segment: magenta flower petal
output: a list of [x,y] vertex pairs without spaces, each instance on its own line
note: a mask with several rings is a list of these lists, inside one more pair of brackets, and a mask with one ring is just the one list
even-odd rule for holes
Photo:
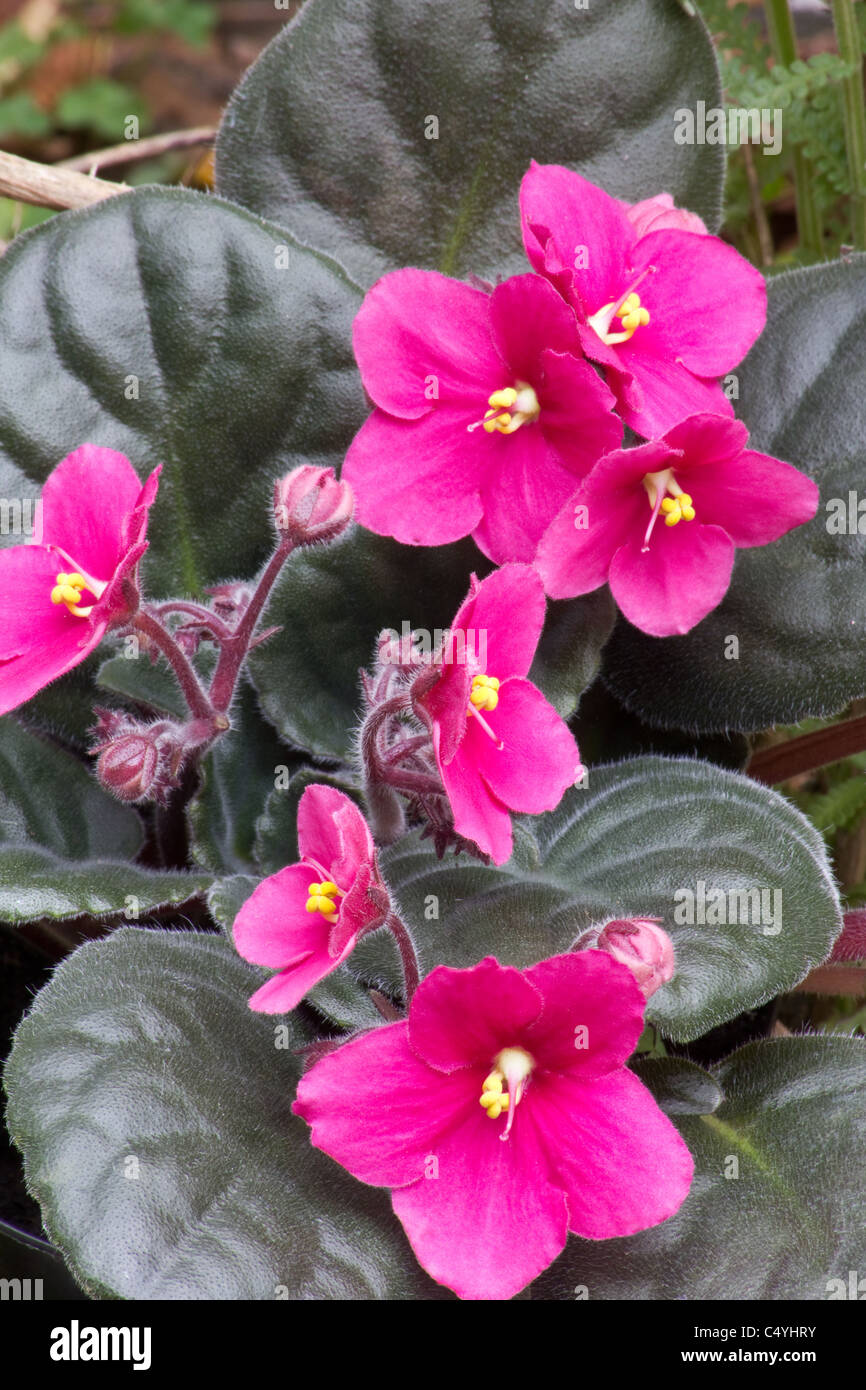
[[[547,1179],[547,1135],[540,1135],[531,1116],[505,1146],[479,1108],[474,1096],[477,1118],[473,1115],[463,1128],[448,1132],[431,1147],[439,1178],[417,1182],[392,1192],[392,1205],[421,1264],[434,1279],[448,1286],[465,1300],[506,1300],[512,1298],[551,1263],[565,1247],[568,1228],[567,1204],[563,1189]],[[460,1178],[443,1184],[441,1174],[458,1169]]]
[[574,1073],[540,1081],[533,1099],[533,1116],[544,1148],[557,1147],[558,1177],[564,1187],[569,1212],[568,1229],[584,1238],[597,1239],[626,1236],[663,1222],[679,1209],[690,1190],[694,1169],[691,1153],[674,1125],[659,1108],[652,1095],[632,1073],[622,1066],[614,1073],[586,1082]]
[[343,474],[354,490],[360,524],[410,544],[442,544],[472,533],[483,550],[498,563],[531,559],[540,535],[577,478],[587,471],[602,451],[621,442],[621,424],[613,416],[614,396],[582,358],[575,313],[546,281],[536,275],[513,276],[488,295],[432,272],[408,270],[390,273],[369,292],[356,321],[355,349],[364,384],[378,407],[350,445]]
[[514,679],[502,684],[495,731],[502,743],[499,748],[472,718],[456,758],[471,760],[496,798],[514,811],[536,814],[553,809],[580,773],[575,741],[567,726],[539,690],[530,681]]
[[701,377],[718,377],[736,365],[745,355],[764,327],[766,316],[766,284],[763,276],[731,246],[713,236],[668,228],[643,237],[632,250],[631,263],[636,273],[654,265],[656,270],[641,283],[639,295],[651,314],[646,333],[639,329],[629,343],[637,357],[642,338],[654,356],[667,356],[670,361],[680,360],[687,370]]
[[561,264],[564,269],[560,278],[553,281],[561,293],[566,280],[573,284],[573,296],[584,310],[594,311],[626,287],[622,282],[621,270],[636,239],[636,234],[621,203],[580,175],[562,166],[540,165],[533,160],[521,183],[520,208],[526,253],[535,270],[548,276],[552,265]]
[[511,857],[513,841],[510,811],[491,792],[471,758],[461,758],[460,749],[448,763],[444,762],[439,751],[440,726],[434,724],[433,741],[443,785],[450,803],[456,832],[467,839],[475,842],[482,852],[489,855],[496,864],[503,864]]
[[0,584],[4,593],[14,596],[14,602],[6,609],[0,629],[0,715],[15,709],[51,682],[84,660],[101,641],[107,622],[89,622],[74,618],[63,605],[51,605],[49,597],[58,573],[57,556],[40,546],[17,546],[0,550]]
[[428,1065],[444,1073],[473,1066],[489,1070],[491,1060],[511,1038],[522,1036],[540,1016],[544,1002],[542,993],[530,980],[529,974],[501,964],[489,955],[471,969],[458,970],[439,965],[423,980],[413,998],[409,1024],[409,1038],[412,1049]]
[[277,969],[282,973],[262,986],[250,999],[250,1006],[261,1012],[282,1012],[293,1009],[312,988],[346,959],[363,934],[384,922],[384,908],[369,897],[370,886],[385,891],[379,875],[375,849],[370,830],[353,800],[336,789],[315,783],[304,790],[298,807],[298,840],[303,859],[262,880],[238,912],[232,931],[237,952],[251,962]]
[[654,196],[625,207],[626,214],[638,237],[642,238],[651,232],[673,228],[708,235],[708,230],[699,216],[685,209],[676,207],[672,196],[666,192]]
[[[569,1228],[592,1238],[629,1234],[668,1219],[687,1196],[692,1174],[691,1156],[676,1131],[625,1063],[641,1029],[644,999],[629,970],[601,952],[554,957],[524,972],[502,967],[491,957],[469,970],[436,969],[415,992],[407,1023],[388,1024],[353,1040],[316,1063],[302,1079],[294,1108],[312,1127],[312,1141],[362,1181],[392,1188],[392,1204],[420,1261],[431,1276],[469,1300],[512,1298],[562,1251]],[[589,1047],[575,1037],[579,1026],[588,1032]]]
[[532,166],[522,182],[521,209],[526,249],[533,267],[549,280],[575,311],[583,353],[603,366],[625,422],[645,438],[661,434],[688,415],[703,410],[725,411],[724,397],[708,383],[735,368],[762,330],[766,315],[766,289],[762,275],[741,256],[683,210],[657,206],[665,194],[631,208],[562,166]]
[[[122,557],[121,546],[124,521],[139,504],[143,485],[126,457],[113,450],[86,444],[69,454],[50,474],[42,490],[42,542],[46,547],[57,546],[88,575],[103,580],[109,579]],[[59,570],[68,567],[58,563]]]
[[630,971],[603,951],[588,949],[546,960],[527,969],[525,977],[543,996],[543,1010],[524,1036],[527,1049],[545,1058],[545,1064],[564,1072],[574,1072],[583,1078],[604,1076],[623,1066],[636,1048],[643,1029],[646,1000]]
[[568,598],[594,590],[606,582],[613,556],[630,538],[646,529],[648,518],[646,494],[641,484],[645,475],[671,465],[679,457],[667,444],[657,441],[629,450],[617,451],[603,458],[558,514],[541,540],[535,562],[545,590],[552,598]]
[[348,888],[362,865],[371,862],[375,855],[375,846],[367,822],[354,801],[336,788],[315,784],[305,788],[298,805],[297,822],[298,847],[302,858],[313,857],[329,869],[330,875],[344,891]]
[[3,580],[16,602],[0,622],[0,714],[11,710],[86,658],[110,627],[129,620],[131,610],[124,580],[133,574],[146,547],[147,511],[156,493],[158,469],[143,489],[129,461],[114,451],[85,444],[66,458],[52,471],[43,488],[41,541],[0,551]]
[[304,957],[327,945],[330,928],[323,916],[306,912],[310,881],[316,881],[316,871],[306,863],[295,863],[262,880],[241,907],[235,919],[233,933],[236,950],[246,959],[258,965],[281,969],[297,958]]
[[639,542],[632,540],[619,549],[611,562],[609,580],[611,591],[624,616],[637,627],[653,636],[670,636],[686,633],[719,604],[729,588],[734,559],[734,543],[721,527],[705,525],[697,526],[691,536],[682,527],[660,530],[657,541],[645,550]]
[[[473,575],[469,594],[460,609],[451,630],[475,633],[471,660],[444,664],[438,681],[419,703],[432,727],[434,751],[444,787],[450,801],[456,833],[474,842],[497,863],[504,863],[513,849],[509,810],[551,809],[580,772],[577,746],[565,723],[523,676],[532,663],[544,620],[543,585],[537,572],[529,565],[507,564],[479,584]],[[489,694],[482,708],[472,703],[478,682]]]
[[[390,272],[377,282],[366,295],[354,322],[353,339],[356,356],[366,389],[376,404],[393,416],[413,420],[431,412],[434,400],[461,403],[476,395],[483,399],[500,384],[505,365],[498,355],[489,331],[490,299],[485,293],[433,271],[410,268]],[[431,377],[435,377],[436,396],[432,395]]]
[[301,1079],[293,1111],[311,1124],[313,1145],[331,1155],[361,1181],[371,1185],[397,1187],[423,1179],[427,1156],[450,1129],[461,1126],[469,1117],[486,1119],[478,1104],[479,1070],[465,1069],[448,1076],[435,1072],[415,1054],[409,1043],[407,1021],[385,1025],[354,1038],[316,1063]]
[[[815,483],[791,465],[770,456],[746,449],[740,457],[741,472],[693,469],[683,475],[702,514],[710,515],[727,532],[737,547],[748,548],[774,541],[796,526],[806,523],[815,516],[819,500],[819,491]],[[744,479],[748,479],[747,498],[744,502]]]
[[489,445],[495,442],[466,429],[472,418],[471,411],[448,405],[418,421],[404,421],[375,410],[351,443],[341,477],[352,486],[356,500],[356,515],[360,524],[380,535],[390,535],[405,545],[445,545],[470,533],[482,519],[481,480],[491,463]]

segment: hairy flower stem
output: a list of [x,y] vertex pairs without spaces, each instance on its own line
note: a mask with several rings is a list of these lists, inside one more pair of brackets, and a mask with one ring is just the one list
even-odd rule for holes
[[404,978],[404,994],[406,1006],[408,1007],[420,981],[420,969],[416,950],[410,934],[400,917],[392,910],[388,915],[384,924],[394,937],[400,954]]
[[177,600],[170,600],[151,607],[150,611],[161,619],[171,613],[180,613],[192,617],[196,625],[208,630],[216,641],[222,641],[231,636],[232,630],[220,617],[208,609],[192,602]]
[[833,17],[840,57],[855,69],[842,83],[847,158],[852,188],[851,205],[852,239],[856,250],[866,250],[866,109],[864,105],[862,49],[853,0],[832,0]]
[[191,663],[168,630],[151,611],[144,609],[136,613],[132,620],[132,626],[150,640],[162,653],[172,667],[193,718],[214,721],[216,712]]
[[259,618],[274,584],[287,558],[295,547],[295,543],[288,535],[284,534],[261,576],[236,628],[222,640],[220,655],[209,693],[212,706],[219,713],[225,715],[232,702],[240,669],[252,643]]
[[[802,150],[795,146],[792,155],[796,199],[797,219],[802,249],[812,256],[820,258],[823,252],[823,236],[821,220],[814,189],[810,163]],[[770,41],[776,62],[788,67],[798,58],[795,31],[788,0],[767,0],[765,11]]]

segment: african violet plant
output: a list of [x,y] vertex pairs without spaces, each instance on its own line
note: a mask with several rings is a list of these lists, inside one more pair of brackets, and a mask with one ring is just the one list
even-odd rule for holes
[[16,241],[0,263],[0,466],[6,498],[34,511],[33,534],[4,537],[0,634],[0,918],[19,931],[35,921],[76,942],[21,1021],[5,1075],[9,1126],[46,1229],[79,1283],[93,1298],[820,1298],[864,1263],[862,1172],[866,1055],[857,1037],[770,1034],[775,1002],[831,955],[843,922],[822,836],[791,803],[744,771],[752,733],[837,709],[865,690],[860,533],[830,533],[820,501],[855,489],[863,468],[862,256],[765,278],[719,236],[723,150],[673,138],[679,112],[722,103],[713,51],[701,19],[673,0],[518,4],[509,0],[308,0],[229,102],[217,149],[217,197],[146,187],[47,223]]

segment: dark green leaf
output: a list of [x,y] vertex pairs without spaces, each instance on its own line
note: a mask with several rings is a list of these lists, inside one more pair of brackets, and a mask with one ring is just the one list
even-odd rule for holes
[[[383,872],[413,927],[425,971],[440,963],[466,968],[488,953],[519,967],[567,950],[587,925],[616,917],[659,916],[674,942],[678,969],[673,980],[653,995],[646,1016],[667,1036],[684,1042],[793,986],[826,957],[841,928],[840,908],[822,839],[805,818],[779,795],[746,778],[697,761],[648,757],[590,770],[587,787],[570,789],[555,812],[522,821],[513,859],[499,868],[452,856],[440,861],[416,832],[382,854]],[[378,935],[362,942],[352,957],[355,970],[388,972],[394,991],[400,991],[391,953]],[[707,901],[720,892],[725,921],[715,925]],[[693,925],[684,919],[691,902]]]
[[29,847],[40,846],[65,860],[75,861],[98,856],[135,857],[141,843],[141,826],[133,809],[122,806],[101,789],[87,766],[40,735],[22,727],[13,717],[0,719],[0,844]]
[[246,1003],[257,977],[220,936],[127,929],[85,946],[62,964],[19,1029],[5,1076],[10,1132],[24,1154],[28,1185],[41,1204],[46,1228],[84,1287],[95,1296],[152,1299],[421,1299],[448,1296],[420,1271],[384,1192],[360,1185],[310,1144],[308,1127],[290,1111],[301,1062],[293,1050],[307,1041],[296,1018],[277,1020],[250,1012]]
[[570,165],[615,195],[632,202],[665,190],[718,226],[724,153],[720,147],[676,144],[674,112],[700,101],[722,105],[716,62],[704,24],[671,0],[623,0],[581,8],[556,0],[437,0],[307,0],[299,16],[271,43],[232,96],[217,143],[217,183],[220,191],[292,230],[302,241],[332,253],[365,287],[393,266],[420,265],[463,276],[471,272],[493,279],[527,268],[521,249],[517,201],[518,183],[531,160]]
[[[605,653],[604,677],[622,701],[652,723],[707,732],[729,729],[749,731],[833,713],[866,690],[866,589],[862,581],[866,551],[866,507],[861,496],[866,467],[866,362],[862,350],[862,323],[866,305],[866,255],[843,262],[787,272],[770,279],[768,327],[740,369],[740,413],[751,430],[750,446],[795,464],[819,483],[821,499],[816,519],[769,546],[738,552],[732,586],[724,602],[687,636],[654,640],[621,621]],[[853,493],[854,530],[848,530],[849,496]],[[834,533],[837,514],[846,531]]]
[[127,920],[138,919],[161,907],[185,902],[206,890],[211,881],[208,875],[148,870],[122,861],[91,859],[70,862],[62,860],[42,849],[0,845],[0,920],[15,924],[46,918],[65,919],[82,915],[99,916],[123,913]]
[[[692,1190],[678,1214],[654,1229],[627,1238],[588,1242],[572,1237],[564,1254],[531,1287],[536,1299],[725,1300],[819,1301],[851,1297],[850,1270],[856,1285],[866,1262],[866,1229],[863,1224],[862,1156],[866,1142],[866,1045],[859,1039],[798,1037],[750,1044],[705,1075],[704,1094],[692,1074],[700,1069],[669,1060],[645,1062],[636,1069],[675,1120],[697,1162]],[[672,1089],[684,1098],[672,1108],[669,1102]]]
[[274,478],[302,462],[337,466],[366,411],[350,345],[351,322],[360,299],[357,290],[329,260],[297,245],[288,234],[225,202],[186,190],[147,188],[113,198],[87,210],[63,214],[16,241],[0,262],[0,476],[6,497],[37,498],[40,484],[65,453],[87,441],[125,452],[142,477],[160,462],[165,463],[159,497],[151,516],[147,579],[155,594],[202,592],[204,586],[242,573],[250,577],[265,560],[273,535],[267,516]]

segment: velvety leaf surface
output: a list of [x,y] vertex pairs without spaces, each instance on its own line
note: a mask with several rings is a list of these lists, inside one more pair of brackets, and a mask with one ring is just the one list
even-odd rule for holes
[[147,1299],[405,1299],[447,1296],[418,1268],[384,1191],[365,1188],[310,1145],[307,1125],[290,1113],[300,1065],[294,1050],[308,1040],[298,1022],[253,1014],[246,1005],[257,976],[218,935],[124,929],[104,940],[86,945],[62,964],[20,1027],[5,1077],[10,1131],[24,1154],[28,1185],[42,1206],[46,1227],[85,1289],[96,1296]]
[[[646,1015],[665,1035],[684,1042],[791,987],[827,956],[841,926],[840,908],[821,837],[797,810],[775,793],[746,778],[697,761],[648,757],[590,769],[587,786],[570,789],[555,812],[522,821],[513,859],[499,868],[451,855],[438,861],[428,842],[411,835],[382,854],[383,873],[414,929],[425,972],[439,962],[465,968],[489,953],[519,968],[568,949],[588,924],[635,915],[660,917],[674,942],[678,968],[673,980],[654,994]],[[362,942],[352,957],[355,970],[388,972],[397,991],[392,952],[378,935]]]
[[719,146],[675,143],[676,110],[721,104],[715,57],[702,21],[673,0],[595,0],[583,10],[559,0],[439,0],[307,0],[299,16],[271,43],[241,83],[227,107],[217,146],[217,186],[221,192],[292,230],[302,241],[333,254],[365,287],[394,265],[421,265],[463,277],[472,272],[494,279],[525,268],[517,214],[517,186],[531,159],[568,165],[631,203],[664,190],[718,226],[724,154]]
[[289,234],[222,200],[185,190],[150,187],[53,219],[16,240],[0,264],[0,476],[9,480],[8,497],[38,498],[41,483],[63,455],[86,441],[126,453],[141,477],[163,462],[160,494],[151,517],[147,579],[154,594],[202,593],[203,586],[240,575],[251,577],[265,560],[273,534],[268,515],[274,479],[301,462],[337,466],[366,411],[350,345],[351,322],[360,300],[357,289],[329,259],[297,245]]
[[185,902],[206,890],[211,880],[209,875],[149,870],[121,860],[110,861],[101,858],[67,861],[41,848],[0,845],[0,920],[12,923],[21,923],[42,918],[65,919],[81,915],[100,916],[122,913],[129,919],[138,919],[160,907]]
[[604,676],[621,700],[652,723],[707,732],[729,729],[750,731],[833,713],[866,690],[866,592],[862,580],[866,551],[866,363],[862,350],[862,320],[866,305],[866,255],[842,262],[786,272],[770,278],[768,326],[740,369],[739,413],[751,430],[750,446],[795,464],[818,483],[822,498],[815,518],[773,545],[738,552],[731,589],[721,605],[688,635],[669,639],[652,639],[621,620],[605,653]]
[[866,1043],[860,1038],[794,1037],[749,1044],[715,1067],[702,1084],[692,1074],[701,1070],[671,1059],[641,1063],[636,1070],[681,1131],[697,1163],[691,1192],[679,1212],[659,1227],[627,1238],[592,1243],[571,1237],[565,1253],[531,1286],[533,1299],[730,1300],[823,1300],[849,1297],[849,1270],[863,1271],[866,1248],[862,1192],[863,1152],[866,1141]]

